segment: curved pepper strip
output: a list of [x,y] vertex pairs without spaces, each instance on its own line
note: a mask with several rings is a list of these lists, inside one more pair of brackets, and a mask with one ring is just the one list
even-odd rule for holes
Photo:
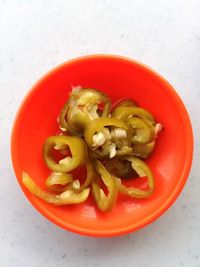
[[[83,139],[73,136],[52,136],[47,138],[44,144],[43,149],[43,157],[47,166],[52,170],[56,172],[66,173],[74,169],[79,166],[84,165],[87,160],[88,154],[87,150],[87,146]],[[68,146],[72,155],[72,157],[67,156],[64,160],[60,160],[58,164],[53,158],[51,154],[52,150],[56,147],[61,149],[62,150],[64,146]]]
[[151,113],[144,109],[139,107],[129,106],[119,106],[118,108],[114,109],[111,115],[112,115],[112,117],[119,119],[124,120],[128,119],[130,116],[134,117],[138,117],[142,119],[147,123],[153,126],[155,126],[155,120]]
[[133,133],[132,138],[132,142],[135,144],[146,144],[152,141],[155,137],[155,133],[154,128],[147,123],[142,119],[137,117],[133,117],[126,120],[127,125],[132,129]]
[[88,197],[89,195],[90,189],[88,188],[80,192],[76,192],[72,190],[67,190],[60,194],[55,194],[47,192],[43,190],[38,186],[35,183],[30,177],[27,173],[23,172],[22,177],[22,181],[26,188],[34,195],[48,203],[55,205],[61,205],[76,204],[84,202]]
[[106,196],[103,190],[100,186],[99,180],[97,177],[93,180],[92,185],[92,193],[96,203],[99,209],[103,211],[108,211],[112,209],[115,204],[118,192],[116,183],[114,177],[111,176],[107,171],[103,165],[100,161],[96,160],[95,163],[95,167],[98,174],[100,175],[101,179],[107,188],[108,190],[108,195]]
[[129,106],[127,107],[133,106],[137,106],[136,102],[131,99],[123,99],[125,100],[120,100],[122,101],[118,102],[116,108],[120,107],[121,106]]
[[73,182],[73,176],[71,174],[65,173],[67,174],[63,173],[52,172],[50,176],[47,179],[45,183],[47,187],[53,191],[58,192],[62,192],[66,190],[67,189],[66,185]]
[[84,182],[81,186],[79,190],[80,191],[81,191],[86,188],[90,185],[92,181],[95,176],[95,172],[94,167],[91,161],[92,160],[88,160],[86,166],[87,170],[87,174],[86,178]]
[[111,112],[112,111],[116,110],[115,111],[115,112],[119,109],[117,108],[124,107],[137,106],[136,102],[131,99],[124,99],[120,100],[112,106]]
[[69,103],[67,102],[63,107],[60,113],[59,118],[60,129],[64,132],[67,132],[68,131],[74,134],[78,134],[72,130],[69,126],[67,120],[67,116],[70,106],[69,108]]
[[138,189],[134,187],[130,187],[128,188],[124,185],[121,183],[121,179],[117,178],[116,179],[116,180],[118,184],[118,188],[120,192],[131,197],[138,198],[146,198],[150,196],[153,192],[154,188],[154,177],[152,172],[145,162],[135,157],[126,157],[126,160],[130,161],[133,169],[136,171],[140,178],[141,177],[147,177],[148,185],[148,189],[146,190]]
[[115,118],[105,117],[107,118],[98,118],[93,120],[89,123],[85,129],[84,133],[84,137],[86,142],[90,148],[92,150],[93,150],[96,155],[100,157],[104,157],[108,156],[107,152],[104,153],[104,150],[100,151],[93,146],[93,137],[96,133],[100,132],[104,132],[104,127],[108,127],[124,129],[126,131],[127,137],[124,139],[128,142],[127,143],[124,147],[122,146],[121,151],[119,150],[118,149],[116,156],[120,155],[118,156],[130,155],[132,151],[132,148],[128,146],[131,144],[131,139],[128,127],[127,126],[124,122]]
[[73,183],[72,183],[66,188],[70,189],[74,189],[77,192],[79,192],[83,190],[89,186],[94,178],[96,174],[95,170],[94,169],[93,162],[92,164],[91,160],[88,160],[86,165],[87,173],[86,178],[82,185],[81,184],[79,189],[78,187],[77,189],[73,187]]

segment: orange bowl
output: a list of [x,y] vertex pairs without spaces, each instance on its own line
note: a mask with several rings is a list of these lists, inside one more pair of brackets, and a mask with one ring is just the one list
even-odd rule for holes
[[[26,196],[36,209],[51,221],[65,229],[84,235],[103,237],[120,235],[134,231],[152,222],[170,207],[181,191],[187,179],[191,165],[193,150],[193,138],[191,125],[188,114],[180,98],[170,84],[158,74],[142,64],[126,58],[109,55],[94,55],[79,58],[66,62],[50,71],[36,83],[25,98],[17,114],[13,127],[11,142],[12,161],[17,179]],[[94,88],[106,93],[114,102],[125,97],[132,98],[141,106],[149,110],[165,128],[159,135],[154,152],[147,161],[155,175],[155,191],[149,199],[135,199],[119,197],[115,206],[111,212],[104,213],[98,210],[92,197],[82,204],[62,207],[55,207],[46,203],[32,195],[22,184],[22,170],[28,172],[38,185],[44,188],[45,180],[49,172],[43,161],[41,152],[44,141],[47,137],[58,133],[58,127],[57,118],[61,108],[68,98],[68,94],[72,85],[80,85],[87,88]]]

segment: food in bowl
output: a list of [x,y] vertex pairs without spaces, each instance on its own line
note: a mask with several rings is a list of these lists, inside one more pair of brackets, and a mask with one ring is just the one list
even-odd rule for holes
[[[148,67],[134,60],[114,55],[91,55],[70,60],[56,67],[41,78],[32,88],[24,99],[17,113],[13,126],[11,138],[11,152],[13,165],[17,180],[26,197],[35,208],[50,221],[67,230],[88,236],[103,237],[117,236],[135,231],[151,223],[160,217],[175,201],[181,192],[187,180],[192,161],[193,147],[193,139],[191,123],[186,108],[174,88],[160,75]],[[114,103],[127,97],[136,100],[139,106],[143,107],[152,113],[158,122],[164,124],[164,130],[159,134],[152,155],[145,160],[155,176],[155,182],[153,194],[149,197],[144,199],[134,198],[119,193],[113,209],[109,212],[102,212],[98,209],[91,192],[86,201],[77,205],[56,206],[49,204],[32,194],[22,183],[22,171],[25,170],[34,178],[34,182],[46,191],[45,180],[51,173],[44,163],[41,150],[46,139],[52,135],[59,135],[59,125],[57,121],[57,117],[68,98],[69,93],[73,84],[81,84],[83,88],[96,88],[107,95]],[[123,184],[140,188],[146,188],[147,178],[122,179]],[[82,183],[86,176],[86,165],[70,172]],[[123,161],[124,166],[129,169],[130,165]],[[118,168],[121,172],[121,177],[124,176],[123,169]],[[135,175],[130,173],[130,177]]]
[[[91,192],[97,205],[100,210],[105,212],[110,210],[114,207],[118,193],[126,195],[133,198],[146,198],[152,195],[154,188],[154,176],[151,170],[148,166],[142,159],[146,158],[153,152],[157,136],[162,129],[162,125],[156,122],[152,114],[144,108],[140,107],[131,99],[122,100],[111,107],[111,101],[107,95],[95,89],[86,89],[79,86],[74,87],[67,102],[61,110],[58,120],[60,131],[58,135],[48,137],[45,141],[43,148],[43,158],[46,165],[52,172],[46,180],[47,191],[42,190],[30,177],[26,172],[23,172],[22,179],[25,186],[31,193],[49,203],[55,205],[79,204],[85,201]],[[137,177],[147,177],[147,184],[146,188],[128,187],[122,182],[127,179],[133,179]],[[85,179],[82,183],[73,176],[73,170],[85,165],[87,170],[87,174]]]

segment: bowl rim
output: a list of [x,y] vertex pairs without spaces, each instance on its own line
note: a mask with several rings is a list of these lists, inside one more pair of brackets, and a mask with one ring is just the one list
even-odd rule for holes
[[178,106],[181,112],[181,116],[186,126],[185,128],[187,140],[187,148],[185,156],[185,165],[182,171],[179,181],[176,186],[167,199],[160,207],[151,214],[144,219],[136,223],[120,228],[109,230],[103,230],[103,231],[87,229],[64,222],[55,216],[47,210],[40,205],[34,199],[29,197],[23,187],[19,184],[26,197],[37,210],[45,217],[50,221],[64,229],[81,235],[97,237],[108,237],[124,235],[134,231],[138,230],[151,223],[160,217],[175,201],[181,192],[188,178],[189,173],[191,168],[193,156],[193,134],[191,122],[186,108],[183,102],[178,94],[169,82],[163,77],[158,73],[148,66],[134,59],[131,59],[127,57],[113,54],[92,54],[74,58],[66,61],[56,66],[50,70],[34,83],[32,87],[28,91],[24,97],[16,113],[11,132],[11,141],[10,146],[12,163],[15,174],[17,179],[17,169],[15,159],[17,156],[17,146],[15,140],[15,136],[20,126],[20,113],[23,112],[24,106],[27,100],[31,98],[31,97],[37,89],[37,86],[44,80],[67,65],[69,65],[90,59],[112,59],[120,61],[125,61],[132,64],[136,65],[141,69],[143,69],[153,76],[165,85],[165,89],[167,88],[168,92]]

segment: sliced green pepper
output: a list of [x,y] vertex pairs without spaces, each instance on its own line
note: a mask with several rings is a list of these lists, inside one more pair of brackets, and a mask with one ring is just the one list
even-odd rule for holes
[[[91,89],[79,89],[73,91],[70,95],[69,101],[65,105],[62,110],[60,114],[60,121],[61,127],[65,129],[69,129],[70,131],[79,135],[83,133],[85,127],[91,120],[100,116],[104,117],[109,115],[110,109],[110,101],[108,97],[104,94],[98,91]],[[100,104],[104,105],[102,113],[99,109]]]
[[131,99],[125,99],[118,101],[112,108],[112,110],[115,110],[115,112],[119,109],[117,108],[124,107],[137,106],[136,102]]
[[72,130],[69,126],[67,120],[67,115],[70,107],[68,101],[63,107],[60,113],[59,118],[60,129],[64,132],[67,132],[68,131],[74,134],[78,134]]
[[155,126],[155,120],[151,113],[144,109],[139,107],[127,106],[119,106],[118,108],[114,109],[111,115],[112,115],[112,117],[123,120],[125,120],[132,117],[138,117],[142,119],[147,123],[153,126]]
[[145,144],[151,142],[155,137],[155,132],[153,127],[147,123],[142,119],[137,117],[133,117],[126,120],[127,126],[128,124],[133,131],[132,140],[132,142],[135,144]]
[[92,160],[88,160],[86,165],[87,171],[87,175],[85,180],[83,184],[81,185],[80,189],[81,191],[86,188],[90,185],[92,181],[95,176],[95,172],[94,167],[91,161]]
[[[80,188],[79,185],[76,189],[76,187],[74,187],[73,181],[68,187],[68,189],[74,189],[74,190],[79,192],[83,190],[89,186],[94,178],[96,174],[96,172],[95,172],[93,164],[91,160],[88,160],[86,165],[87,173],[86,178],[83,184],[81,186],[79,181]],[[78,181],[80,180],[75,180]]]
[[71,174],[65,173],[67,174],[63,173],[52,172],[50,176],[47,179],[45,185],[46,183],[47,188],[48,188],[56,192],[62,192],[66,190],[67,189],[66,185],[73,182],[73,176]]
[[[83,139],[73,136],[52,136],[47,138],[43,147],[43,157],[47,166],[52,170],[56,172],[66,173],[74,169],[79,166],[84,165],[87,160],[88,154],[87,150],[87,146]],[[51,154],[53,149],[56,147],[57,150],[62,149],[67,146],[68,146],[70,150],[72,157],[68,156],[61,160],[60,160],[58,164],[54,158],[53,158]]]
[[118,188],[120,192],[126,195],[136,198],[146,198],[150,196],[153,192],[154,188],[154,177],[152,172],[145,162],[135,157],[126,157],[126,160],[130,161],[133,169],[136,171],[140,178],[141,177],[147,177],[148,185],[148,189],[146,190],[138,189],[134,187],[131,187],[127,188],[126,186],[121,183],[121,179],[116,178],[116,180],[118,184]]
[[[82,135],[83,132],[86,125],[92,120],[92,116],[90,116],[88,110],[87,112],[88,106],[75,106],[71,108],[70,108],[67,115],[67,121],[70,129],[75,132],[81,135]],[[95,110],[94,118],[98,116]],[[97,109],[97,106],[94,108]]]
[[100,186],[100,182],[98,178],[96,176],[92,183],[92,193],[96,203],[100,210],[104,211],[108,211],[112,209],[116,201],[118,191],[117,189],[117,185],[114,178],[109,174],[103,165],[100,161],[96,160],[95,163],[95,167],[98,174],[100,175],[101,179],[107,188],[108,192],[108,195],[105,194],[103,190]]
[[130,147],[131,141],[129,130],[127,126],[123,121],[113,118],[105,117],[107,118],[98,118],[93,120],[87,125],[85,129],[84,136],[85,140],[89,147],[98,157],[103,158],[108,157],[112,158],[113,157],[110,153],[114,152],[114,156],[116,155],[117,156],[130,155],[133,149]]
[[30,177],[27,173],[23,172],[22,177],[22,181],[26,188],[34,195],[48,203],[55,205],[61,205],[76,204],[84,202],[88,197],[89,195],[90,189],[88,188],[80,192],[76,192],[72,190],[67,190],[63,192],[60,194],[54,194],[43,190],[38,186],[35,183]]

